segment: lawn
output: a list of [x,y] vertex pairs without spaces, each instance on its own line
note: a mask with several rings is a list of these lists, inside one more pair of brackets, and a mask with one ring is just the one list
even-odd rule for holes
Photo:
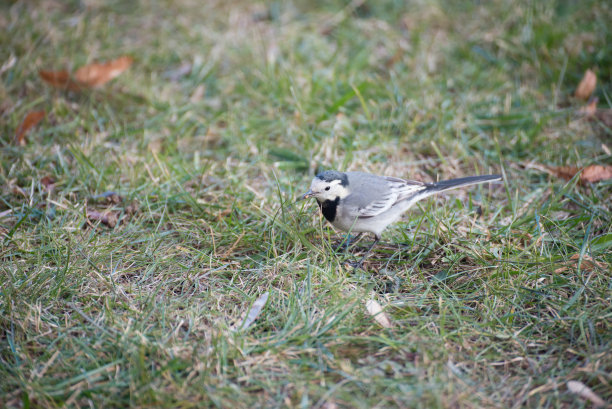
[[[585,408],[612,401],[612,181],[586,182],[579,175],[563,178],[558,166],[612,165],[612,122],[580,113],[586,103],[573,95],[587,68],[596,73],[598,106],[605,115],[612,104],[612,4],[605,1],[302,1],[291,2],[24,0],[0,3],[0,407],[276,408]],[[505,182],[457,190],[422,201],[388,230],[363,269],[355,270],[346,265],[364,252],[373,238],[367,237],[348,250],[336,250],[344,237],[323,220],[315,203],[295,200],[308,189],[312,177],[322,169],[358,170],[429,182],[479,174],[502,173]],[[39,70],[75,72],[79,67],[123,56],[134,58],[130,68],[100,88],[58,89],[40,79]],[[44,117],[19,144],[14,138],[28,112],[45,111]],[[257,299],[268,293],[268,300],[250,326],[241,325]],[[591,389],[594,399],[575,392],[572,381]],[[374,317],[367,308],[374,300],[384,312]]]

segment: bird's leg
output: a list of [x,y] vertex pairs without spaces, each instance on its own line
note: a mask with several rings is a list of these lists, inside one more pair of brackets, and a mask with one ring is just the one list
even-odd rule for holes
[[373,242],[368,249],[364,256],[357,262],[348,263],[355,269],[362,268],[364,262],[371,252],[373,248],[380,240],[380,236],[379,236],[375,234],[375,238]]
[[352,239],[350,233],[347,233],[345,240],[342,242],[340,244],[336,249],[336,251],[340,251],[344,247],[344,251],[348,251],[349,247],[350,247],[351,241],[356,242],[360,237],[363,233],[364,232],[360,232],[356,235]]
[[359,232],[356,236],[355,235],[352,241],[354,242],[352,243],[357,243],[363,234],[363,232]]

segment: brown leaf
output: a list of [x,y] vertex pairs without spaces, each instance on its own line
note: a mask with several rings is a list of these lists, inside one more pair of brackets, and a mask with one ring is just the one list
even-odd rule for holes
[[[589,165],[583,169],[580,178],[580,182],[585,183],[593,183],[605,180],[612,179],[612,165]],[[552,174],[560,178],[567,180],[571,179],[581,170],[574,166],[549,166],[545,168]]]
[[55,188],[55,184],[56,182],[53,177],[49,176],[45,176],[40,179],[41,186],[42,185],[45,189],[46,191],[51,192]]
[[588,69],[585,73],[575,92],[575,97],[579,99],[587,100],[592,94],[596,87],[597,79],[596,74],[592,70]]
[[44,118],[46,114],[44,110],[39,111],[35,111],[28,113],[21,124],[17,129],[15,136],[16,143],[22,146],[25,146],[26,141],[25,139],[26,135],[30,129],[36,125]]
[[109,227],[113,228],[116,226],[118,219],[117,214],[113,212],[107,212],[101,213],[95,210],[87,210],[87,217],[89,221],[99,221],[103,224],[107,225]]
[[75,73],[75,77],[78,82],[84,85],[95,88],[100,87],[118,76],[130,67],[133,62],[133,58],[127,56],[123,56],[114,60],[103,63],[94,63],[86,65],[78,69]]
[[605,180],[612,179],[612,165],[590,165],[585,168],[582,172],[580,177],[582,181],[586,182],[593,183]]
[[[581,267],[582,269],[590,271],[596,268],[606,269],[606,265],[593,259],[590,255],[584,254],[582,258]],[[576,253],[569,258],[573,261],[577,264],[580,259],[580,254]]]
[[[597,261],[587,254],[584,254],[580,263],[581,270],[586,271],[592,271],[597,268],[606,270],[607,266],[606,264]],[[553,272],[557,273],[561,273],[573,271],[574,269],[578,267],[578,263],[580,259],[580,254],[576,253],[571,256],[569,260],[564,266],[558,268]]]
[[579,168],[572,166],[548,166],[547,168],[554,176],[568,180],[572,179],[576,174],[579,170]]
[[74,91],[79,91],[81,88],[79,84],[73,79],[68,71],[50,71],[40,70],[39,75],[43,81],[54,87]]

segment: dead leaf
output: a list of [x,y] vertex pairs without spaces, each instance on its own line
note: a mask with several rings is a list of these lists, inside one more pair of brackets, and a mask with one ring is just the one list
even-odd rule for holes
[[586,182],[593,183],[605,180],[612,179],[612,165],[590,165],[585,168],[582,172],[581,176],[581,180]]
[[81,84],[96,88],[100,87],[118,76],[130,67],[134,59],[128,56],[123,56],[113,60],[103,63],[94,63],[86,65],[78,69],[75,73],[76,80]]
[[597,79],[596,74],[592,70],[588,69],[585,73],[577,88],[575,92],[575,97],[579,99],[587,100],[592,94],[596,87]]
[[555,176],[563,179],[568,180],[572,179],[578,172],[579,168],[572,166],[545,166],[545,169],[551,174]]
[[[592,270],[596,268],[605,269],[606,265],[593,259],[590,255],[584,254],[581,263],[581,267],[585,270]],[[570,257],[570,260],[575,261],[576,265],[580,259],[580,254],[576,253]]]
[[[580,175],[580,182],[585,183],[594,183],[605,180],[612,179],[612,165],[589,165],[583,169]],[[567,180],[572,179],[580,170],[579,168],[572,166],[561,166],[557,167],[553,166],[549,166],[545,168],[552,174],[560,178]]]
[[[597,261],[587,254],[584,254],[580,263],[581,270],[589,272],[594,270],[597,268],[605,270],[608,266],[606,264]],[[580,254],[576,253],[571,256],[568,262],[567,261],[563,267],[557,268],[554,272],[558,274],[561,273],[565,273],[573,271],[578,267],[578,263],[580,259]]]
[[45,189],[46,191],[51,192],[52,192],[55,187],[56,182],[53,177],[49,176],[45,176],[40,179],[41,186],[42,185]]
[[106,225],[111,228],[113,228],[116,226],[118,219],[116,212],[104,212],[102,213],[95,210],[87,210],[87,219],[92,222],[98,221]]
[[21,146],[25,146],[26,140],[25,138],[30,129],[35,126],[44,118],[46,114],[44,110],[35,111],[28,113],[21,124],[17,129],[15,136],[15,140],[17,144]]
[[79,91],[85,88],[98,88],[115,78],[129,68],[133,62],[133,58],[128,56],[123,56],[113,60],[102,63],[94,63],[86,65],[80,68],[75,72],[74,77],[67,70],[57,71],[50,71],[40,70],[39,74],[42,80],[52,86],[73,91]]
[[77,91],[81,90],[81,86],[73,79],[68,71],[50,71],[40,70],[39,75],[43,81],[54,87],[73,91]]
[[376,301],[371,299],[366,302],[366,308],[369,314],[372,315],[375,320],[384,328],[392,328],[393,326],[387,315],[385,314],[381,305]]
[[269,292],[265,292],[254,302],[245,318],[244,318],[240,324],[233,328],[235,330],[244,330],[248,329],[250,325],[254,322],[261,312],[266,303],[269,296]]
[[566,385],[567,385],[568,390],[572,393],[579,395],[579,396],[592,402],[595,407],[600,407],[606,405],[605,401],[596,394],[587,386],[583,383],[579,381],[568,381]]

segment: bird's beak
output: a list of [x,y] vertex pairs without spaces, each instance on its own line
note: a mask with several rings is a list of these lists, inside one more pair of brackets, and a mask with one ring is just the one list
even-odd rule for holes
[[315,195],[315,193],[311,190],[310,190],[304,194],[300,197],[300,201],[301,200],[307,199]]

